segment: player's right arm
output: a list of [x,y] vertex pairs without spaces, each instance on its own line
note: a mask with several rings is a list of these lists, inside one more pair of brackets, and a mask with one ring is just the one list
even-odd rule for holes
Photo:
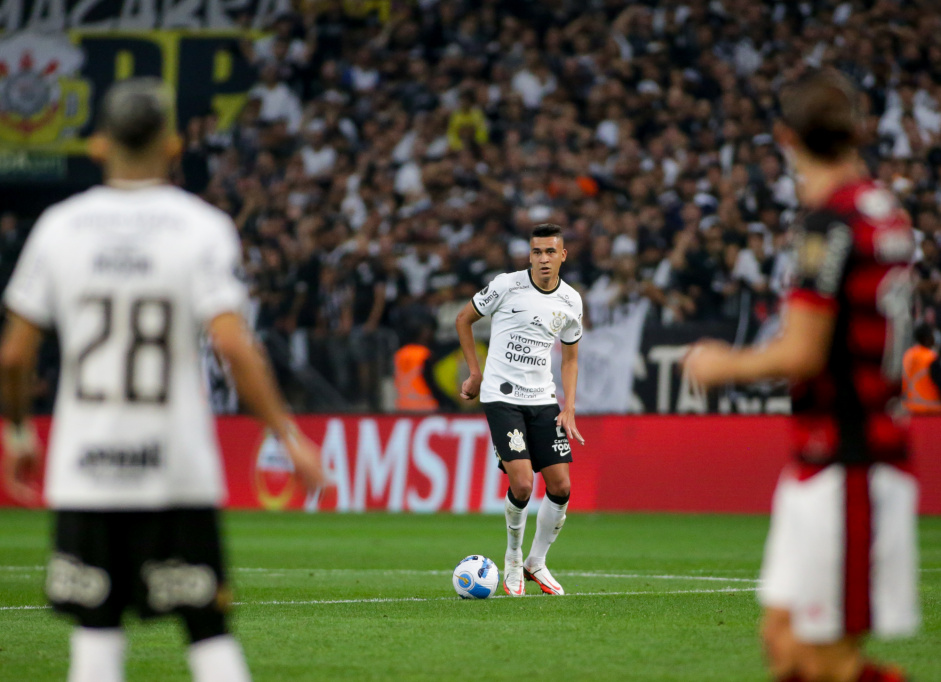
[[472,325],[483,317],[475,309],[472,302],[468,302],[458,315],[456,325],[462,352],[469,369],[469,377],[463,382],[460,395],[464,400],[471,400],[479,394],[482,378],[482,374],[477,356]]
[[8,310],[8,316],[0,343],[0,393],[5,421],[3,428],[3,482],[10,496],[22,505],[31,506],[37,502],[39,498],[36,486],[39,476],[39,442],[34,428],[29,418],[31,398],[29,389],[42,337],[42,330],[28,320]]
[[464,357],[469,369],[469,378],[462,383],[461,397],[466,400],[471,400],[478,396],[483,377],[477,357],[475,343],[471,326],[485,315],[492,315],[499,307],[508,292],[505,273],[496,277],[483,289],[472,297],[459,314],[456,321],[456,327]]

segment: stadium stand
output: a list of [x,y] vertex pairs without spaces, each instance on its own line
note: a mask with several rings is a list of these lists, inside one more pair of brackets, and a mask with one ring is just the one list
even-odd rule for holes
[[[884,0],[779,2],[670,0],[644,2],[549,0],[393,3],[388,21],[349,18],[338,1],[310,3],[278,16],[266,37],[242,42],[241,51],[257,68],[258,80],[234,128],[219,131],[214,115],[180,122],[187,142],[179,182],[235,217],[242,236],[256,328],[271,352],[281,382],[302,409],[385,409],[395,350],[432,324],[439,344],[453,343],[453,320],[464,301],[499,272],[527,266],[527,230],[541,221],[564,225],[569,256],[562,276],[584,294],[589,326],[613,325],[648,299],[647,325],[726,321],[754,330],[774,316],[789,273],[789,227],[796,216],[795,186],[772,139],[779,88],[812,68],[833,67],[845,72],[864,92],[865,159],[873,174],[899,194],[918,229],[918,313],[934,324],[941,299],[938,204],[941,167],[941,17],[930,0],[901,3]],[[9,213],[0,217],[0,272],[6,278],[27,226]]]

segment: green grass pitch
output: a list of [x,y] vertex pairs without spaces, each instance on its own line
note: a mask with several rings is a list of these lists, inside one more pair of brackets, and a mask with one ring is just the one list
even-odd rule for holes
[[[759,609],[753,593],[768,521],[766,517],[675,515],[571,515],[548,563],[570,595],[562,598],[541,595],[530,582],[528,598],[461,601],[449,584],[452,567],[466,554],[483,553],[501,565],[505,539],[502,518],[493,516],[317,515],[237,512],[226,515],[231,572],[237,601],[234,623],[256,681],[335,680],[512,680],[527,679],[751,682],[765,679],[756,631]],[[37,682],[66,679],[69,624],[43,608],[14,608],[43,605],[41,590],[50,519],[45,512],[1,511],[0,516],[0,681]],[[923,630],[914,640],[871,643],[870,652],[905,666],[919,682],[941,681],[941,517],[921,521]],[[145,626],[129,619],[128,681],[188,680],[181,629],[171,620]],[[536,525],[529,519],[526,550]]]

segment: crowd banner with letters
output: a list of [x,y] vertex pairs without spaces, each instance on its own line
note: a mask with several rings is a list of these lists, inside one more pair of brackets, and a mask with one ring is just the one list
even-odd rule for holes
[[[61,33],[68,30],[103,31],[186,30],[266,29],[278,15],[292,11],[291,0],[0,0],[0,34],[24,31],[35,33]],[[391,0],[345,0],[343,6],[345,15],[358,18],[373,17],[384,22],[390,17]]]
[[[579,343],[579,372],[577,410],[583,414],[789,414],[791,405],[786,386],[782,381],[745,387],[728,387],[706,393],[693,384],[682,370],[682,361],[692,344],[704,338],[711,338],[733,343],[736,333],[735,324],[694,322],[667,326],[645,323],[646,308],[619,323],[586,331]],[[553,373],[557,387],[561,390],[561,352],[557,346],[553,356]]]
[[[309,496],[294,481],[291,463],[281,447],[255,420],[241,416],[219,418],[217,422],[229,493],[228,506],[234,508],[328,512],[359,512],[371,510],[420,513],[502,513],[507,481],[496,465],[485,417],[433,414],[368,416],[322,415],[297,417],[300,428],[322,446],[324,465],[335,484],[321,495]],[[663,511],[713,513],[768,513],[777,477],[789,458],[789,418],[782,416],[582,416],[576,421],[587,445],[573,447],[571,511]],[[912,464],[921,481],[921,512],[941,515],[941,441],[935,435],[941,427],[941,417],[913,418]],[[37,419],[41,438],[47,438],[49,418]],[[0,507],[12,504],[0,489]],[[544,496],[538,486],[533,499]]]
[[[291,2],[281,0],[0,0],[0,178],[10,181],[61,180],[68,171],[65,157],[84,155],[101,99],[112,83],[136,75],[162,78],[176,91],[176,121],[183,126],[193,117],[214,113],[218,118],[217,129],[226,130],[236,119],[257,76],[245,57],[239,42],[259,38],[275,17],[291,9]],[[350,17],[372,17],[383,22],[390,16],[391,0],[345,0],[344,11]]]
[[247,32],[134,31],[125,32],[69,31],[61,34],[23,32],[0,35],[0,150],[7,156],[30,153],[40,156],[84,154],[87,139],[93,131],[100,100],[114,82],[133,76],[157,77],[168,83],[176,93],[175,115],[180,122],[212,113],[218,116],[218,129],[225,129],[235,121],[255,80],[254,71],[240,50],[239,41],[254,34]]
[[[579,378],[576,399],[576,408],[580,414],[620,414],[644,412],[643,406],[634,393],[634,380],[637,364],[640,360],[641,342],[644,331],[644,324],[649,308],[649,301],[645,299],[624,320],[612,325],[586,330],[578,343]],[[553,350],[552,361],[553,377],[560,394],[564,394],[561,376],[561,345],[557,343]]]

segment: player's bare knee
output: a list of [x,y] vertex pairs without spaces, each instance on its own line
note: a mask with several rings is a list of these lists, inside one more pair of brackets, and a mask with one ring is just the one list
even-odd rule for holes
[[531,479],[530,480],[526,480],[511,482],[510,487],[515,498],[520,501],[528,501],[532,495],[533,489],[533,483]]
[[767,642],[776,641],[788,636],[790,627],[788,612],[777,609],[768,609],[764,614],[762,621],[761,628],[762,639]]
[[827,667],[819,657],[812,655],[805,655],[800,657],[796,663],[797,672],[802,682],[829,682],[830,678]]
[[546,482],[546,488],[547,492],[555,497],[564,498],[568,498],[570,495],[570,482],[567,477],[565,480],[554,482]]
[[801,679],[810,682],[830,682],[834,680],[854,679],[863,663],[861,651],[857,639],[850,637],[846,637],[832,644],[818,645],[800,645],[800,654],[798,658],[796,667]]

